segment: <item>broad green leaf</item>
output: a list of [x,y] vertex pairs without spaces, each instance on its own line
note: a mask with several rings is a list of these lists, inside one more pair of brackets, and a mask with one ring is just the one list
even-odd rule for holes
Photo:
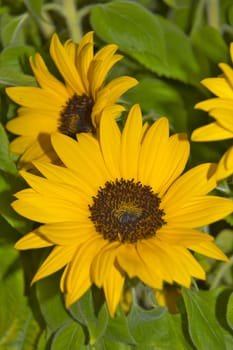
[[16,71],[13,69],[0,67],[0,84],[4,85],[29,86],[34,86],[36,85],[35,80],[35,78],[29,75],[24,74]]
[[32,222],[23,217],[16,213],[11,206],[11,202],[15,199],[12,195],[15,193],[21,188],[22,184],[22,179],[9,173],[5,173],[0,170],[0,194],[1,198],[0,205],[0,215],[15,229],[19,232],[24,233],[30,231],[32,227]]
[[109,319],[108,309],[107,311],[106,303],[104,303],[104,299],[103,295],[99,289],[93,287],[88,290],[81,299],[78,300],[71,308],[72,316],[79,320],[83,324],[87,327],[89,334],[90,339],[89,340],[89,344],[95,344],[99,338],[103,335],[107,327]]
[[189,331],[192,340],[198,350],[204,350],[208,349],[221,350],[227,349],[225,344],[223,330],[217,320],[215,312],[215,308],[217,296],[219,294],[219,290],[205,291],[201,291],[197,292],[187,289],[183,289],[183,294],[185,306],[186,306]]
[[228,300],[227,311],[227,316],[226,314],[228,324],[233,331],[233,292]]
[[4,49],[1,53],[0,58],[0,83],[6,85],[27,85],[31,86],[31,85],[35,86],[36,82],[34,77],[22,71],[22,65],[29,71],[29,56],[33,55],[35,52],[34,48],[27,46],[11,46],[13,47],[8,47]]
[[115,1],[104,5],[98,5],[93,8],[91,14],[91,21],[94,29],[100,38],[109,43],[116,43],[122,51],[139,62],[145,67],[161,76],[180,80],[182,81],[196,84],[199,79],[199,68],[192,50],[191,44],[187,36],[177,27],[162,17],[153,14],[143,7],[132,2],[120,1]]
[[218,32],[215,28],[208,26],[202,26],[197,29],[194,32],[191,39],[193,43],[194,47],[198,48],[205,56],[206,57],[217,65],[217,63],[222,62],[226,62],[226,64],[229,60],[229,50],[227,45],[219,31]]
[[168,313],[165,308],[161,307],[157,307],[153,309],[148,311],[142,309],[135,304],[132,308],[128,318],[128,322],[130,331],[139,345],[142,347],[155,346],[160,349],[167,350],[173,349],[186,350],[192,349],[192,347],[186,340],[183,334],[182,329],[182,325],[180,315],[173,316]]
[[[130,350],[134,349],[136,350],[138,349],[134,347],[132,348],[131,346],[124,343],[122,343],[118,341],[113,341],[109,339],[103,338],[101,338],[95,345],[95,350]],[[146,350],[145,348],[142,350]]]
[[68,322],[58,329],[52,339],[52,342],[50,348],[52,350],[83,350],[88,348],[85,345],[85,335],[82,326],[76,322]]
[[12,246],[6,245],[2,245],[0,248],[0,293],[1,306],[0,311],[0,348],[4,350],[12,349],[23,350],[30,350],[36,348],[37,340],[41,331],[40,327],[35,315],[30,308],[27,297],[25,297],[23,273],[19,258],[19,253]]
[[1,29],[0,36],[4,47],[8,45],[12,45],[16,44],[19,45],[20,43],[24,44],[24,29],[26,25],[28,18],[28,14],[24,13],[18,16],[12,16],[7,14],[3,14],[1,18]]
[[153,117],[154,115],[157,120],[157,117],[165,116],[169,118],[170,123],[173,127],[173,131],[177,131],[179,132],[186,131],[187,127],[186,123],[187,115],[185,109],[183,100],[176,87],[169,83],[159,79],[145,78],[140,80],[138,85],[131,91],[127,91],[126,98],[132,103],[139,103],[144,113],[148,114],[148,117]]
[[134,345],[136,342],[129,329],[128,319],[121,308],[122,307],[118,307],[117,311],[114,318],[110,318],[109,321],[108,326],[105,333],[105,336],[109,339],[114,342],[117,341],[121,343],[130,344]]
[[36,283],[36,288],[37,296],[42,315],[46,323],[47,330],[49,335],[59,328],[63,325],[71,320],[71,318],[65,308],[64,304],[60,290],[59,283],[60,277],[60,273],[57,273],[41,280]]

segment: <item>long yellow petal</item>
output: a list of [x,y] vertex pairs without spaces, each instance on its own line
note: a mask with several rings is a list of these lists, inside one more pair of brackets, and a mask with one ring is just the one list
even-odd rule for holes
[[100,141],[102,154],[105,162],[105,165],[111,175],[113,179],[120,178],[120,170],[119,166],[120,156],[120,150],[121,134],[119,128],[117,124],[108,113],[104,112],[103,113],[100,124]]
[[36,231],[33,232],[29,233],[17,241],[15,245],[15,248],[20,250],[35,249],[46,247],[53,245],[54,244],[44,238],[40,235],[36,233]]
[[41,279],[52,274],[57,271],[64,267],[66,264],[70,262],[73,256],[75,251],[75,247],[71,246],[66,247],[62,246],[62,247],[58,246],[54,247],[52,251],[40,267],[33,278],[32,283],[31,281],[32,284]]
[[112,264],[110,267],[109,272],[104,281],[103,287],[108,307],[111,317],[114,317],[115,312],[118,305],[120,301],[122,294],[124,283],[125,278],[123,273],[120,269],[120,268]]
[[121,174],[124,179],[137,179],[138,161],[141,142],[142,132],[142,120],[141,111],[139,105],[134,105],[129,112],[127,120],[122,134],[121,143],[121,159],[120,166]]
[[231,139],[232,137],[232,132],[223,128],[219,123],[215,122],[202,127],[198,128],[194,130],[191,136],[191,140],[194,141],[215,141],[227,139]]

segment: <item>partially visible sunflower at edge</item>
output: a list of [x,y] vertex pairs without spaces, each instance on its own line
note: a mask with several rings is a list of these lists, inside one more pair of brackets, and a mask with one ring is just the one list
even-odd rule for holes
[[191,278],[205,279],[205,272],[189,250],[194,251],[219,260],[228,261],[227,258],[213,242],[213,237],[194,229],[218,220],[232,212],[233,202],[227,199],[214,196],[205,196],[216,187],[215,164],[207,163],[193,168],[182,175],[189,156],[189,142],[184,134],[169,135],[169,126],[167,118],[161,118],[146,129],[142,123],[142,116],[139,106],[135,104],[130,111],[124,129],[121,133],[115,120],[105,110],[100,120],[99,141],[91,134],[79,133],[79,142],[61,133],[56,133],[51,136],[53,146],[64,166],[38,162],[33,163],[44,177],[31,174],[23,170],[20,172],[30,187],[17,193],[12,207],[20,214],[41,224],[38,228],[21,238],[16,244],[16,248],[22,250],[52,247],[51,251],[34,276],[33,283],[64,268],[60,282],[61,291],[66,294],[65,302],[67,308],[76,301],[94,284],[98,287],[103,288],[110,313],[112,317],[122,296],[126,274],[131,278],[136,277],[152,288],[162,289],[164,281],[171,284],[174,282],[190,288]]
[[[194,141],[215,141],[233,139],[233,70],[227,63],[219,63],[219,66],[223,73],[218,77],[205,78],[201,83],[217,96],[195,104],[195,108],[203,110],[209,113],[209,115],[216,120],[212,123],[201,127],[193,131],[191,139]],[[217,174],[218,179],[220,180],[229,176],[233,173],[233,146],[231,146],[222,157],[218,165]],[[230,55],[233,63],[233,43],[230,44]]]
[[34,160],[54,160],[54,152],[51,145],[50,135],[57,131],[75,138],[77,133],[84,132],[90,132],[95,133],[98,127],[102,111],[106,108],[113,119],[124,109],[121,105],[116,104],[117,99],[128,90],[137,84],[136,79],[126,76],[117,77],[104,85],[107,75],[111,69],[123,56],[115,53],[118,47],[113,44],[107,45],[94,54],[93,32],[88,32],[81,40],[79,45],[68,39],[63,46],[56,33],[52,37],[50,47],[50,54],[63,80],[59,80],[49,72],[41,55],[37,53],[34,58],[30,57],[30,63],[39,87],[10,87],[6,89],[8,96],[19,105],[18,116],[7,123],[7,129],[14,134],[21,135],[10,143],[11,151],[21,155],[19,166],[26,167]]

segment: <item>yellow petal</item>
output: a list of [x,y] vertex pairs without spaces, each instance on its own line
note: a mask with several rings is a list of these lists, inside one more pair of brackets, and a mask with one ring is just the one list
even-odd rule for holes
[[163,226],[162,227],[162,228],[157,231],[156,234],[156,238],[162,242],[164,241],[165,242],[172,245],[174,244],[176,245],[180,245],[187,248],[192,244],[197,244],[202,242],[206,242],[213,241],[213,237],[208,234],[195,230],[191,228],[177,227],[171,226],[168,224]]
[[117,249],[121,243],[117,242],[113,242],[106,245],[99,252],[95,257],[93,260],[91,267],[91,277],[94,282],[99,288],[103,286],[105,280],[107,280],[110,273],[112,269],[112,264],[113,266],[117,253]]
[[120,301],[124,284],[125,277],[121,270],[116,266],[112,264],[110,267],[108,274],[105,279],[104,282],[103,287],[106,299],[106,300],[111,317],[114,317],[115,312],[118,305]]
[[52,133],[58,130],[58,118],[51,118],[50,114],[49,113],[41,115],[37,112],[37,115],[32,113],[34,112],[32,110],[31,115],[29,115],[15,118],[9,121],[7,127],[12,133],[27,136],[34,135],[35,139],[40,133]]
[[167,145],[165,145],[164,149],[160,149],[157,153],[161,152],[161,155],[156,158],[149,177],[149,182],[155,193],[159,193],[160,198],[167,191],[168,187],[172,184],[185,168],[189,155],[189,143],[186,134],[176,134],[169,138]]
[[57,245],[71,245],[71,241],[73,246],[77,246],[92,238],[96,233],[92,223],[87,221],[85,222],[64,222],[49,224],[44,225],[39,228],[39,232],[51,242]]
[[223,261],[228,262],[229,260],[223,252],[212,242],[199,242],[201,243],[191,244],[188,247],[188,248],[203,255],[208,256],[208,257]]
[[[29,194],[26,199],[24,195],[22,198],[20,193],[17,194],[18,198],[20,198],[12,203],[12,207],[20,214],[25,217],[38,222],[45,223],[49,223],[69,221],[83,220],[83,218],[88,218],[89,214],[88,207],[86,210],[78,208],[68,201],[62,200],[64,199],[53,198],[34,193],[29,196]],[[46,203],[46,205],[42,205],[42,203]]]
[[101,149],[105,163],[106,167],[113,178],[120,178],[119,162],[120,158],[120,148],[121,134],[119,128],[117,124],[108,113],[104,112],[103,113],[100,124],[100,139]]
[[164,220],[169,223],[169,225],[177,227],[200,227],[214,222],[223,218],[228,215],[232,213],[233,209],[233,201],[215,196],[205,196],[201,197],[197,197],[193,199],[187,200],[187,203],[180,207],[180,203],[176,204],[175,212],[173,207],[166,207],[165,212]]
[[17,241],[15,245],[15,248],[21,250],[34,249],[46,247],[53,245],[53,244],[42,237],[34,231],[34,232],[29,233]]
[[99,235],[94,239],[87,241],[79,247],[75,253],[75,255],[66,272],[66,276],[63,277],[65,285],[65,290],[67,294],[66,303],[67,308],[75,301],[79,299],[87,290],[93,282],[91,278],[90,270],[93,259],[107,242]]
[[212,110],[213,109],[218,108],[216,109],[226,108],[227,105],[227,109],[233,110],[233,99],[227,98],[211,98],[200,102],[195,105],[195,108],[200,109],[201,109],[208,112]]
[[140,152],[139,164],[138,175],[143,184],[149,184],[150,175],[153,167],[155,168],[159,166],[162,160],[163,154],[167,146],[169,135],[169,126],[167,118],[159,118],[146,132],[143,140]]
[[175,181],[170,187],[166,194],[163,196],[161,205],[165,210],[174,210],[174,208],[177,208],[177,204],[184,205],[191,200],[192,197],[203,195],[211,191],[216,185],[216,177],[214,176],[216,171],[216,165],[212,163],[206,163],[195,167],[191,169],[184,174]]
[[124,179],[137,179],[138,164],[138,160],[140,148],[142,132],[142,120],[141,111],[139,105],[134,105],[129,112],[127,120],[122,134],[121,143],[121,159],[120,166],[121,174]]
[[46,106],[46,111],[57,111],[57,106],[63,106],[64,100],[53,92],[46,90],[44,90],[38,87],[10,87],[6,88],[6,92],[9,97],[15,102],[20,105],[31,108],[44,110]]
[[65,100],[69,98],[69,96],[66,87],[57,79],[50,73],[45,64],[44,61],[41,56],[37,53],[36,52],[34,59],[30,56],[30,62],[32,69],[37,81],[42,88],[56,93],[57,94]]
[[233,88],[233,70],[228,64],[224,63],[220,63],[218,64],[221,69],[223,72],[228,82],[231,87],[231,88],[233,92],[232,86]]
[[233,137],[233,117],[232,119],[233,110],[226,109],[227,107],[227,105],[225,109],[215,109],[211,110],[210,115],[214,117],[217,121],[226,131],[230,131],[232,134],[232,139]]
[[31,283],[33,283],[32,284],[41,279],[52,274],[57,271],[64,267],[67,263],[69,263],[73,256],[76,248],[70,245],[65,247],[63,245],[62,247],[58,246],[54,247],[52,251],[48,256],[39,269],[35,275]]
[[233,90],[231,86],[226,79],[221,77],[216,77],[218,78],[208,78],[201,81],[202,84],[206,87],[214,94],[222,98],[228,98],[232,99],[233,97]]
[[[143,260],[138,250],[135,245],[129,244],[125,244],[120,247],[117,256],[117,260],[121,268],[127,273],[130,278],[137,276],[146,284],[150,286],[158,289],[162,288],[163,281],[155,267],[152,272],[150,267],[148,270],[148,267]],[[140,246],[140,243],[137,245]]]
[[221,158],[218,165],[217,172],[217,179],[220,180],[221,180],[228,177],[233,174],[233,146],[227,150]]
[[[67,167],[73,170],[78,173],[80,177],[84,180],[92,187],[97,189],[98,188],[105,183],[108,176],[100,150],[99,145],[97,141],[92,135],[86,134],[79,134],[78,138],[80,142],[74,140],[68,136],[57,133],[58,134],[53,134],[51,139],[55,150],[62,161]],[[94,177],[95,183],[93,180]]]
[[222,127],[219,123],[215,122],[199,128],[195,130],[194,130],[191,136],[191,140],[194,141],[216,141],[221,140],[228,139],[232,138],[232,132]]
[[50,53],[59,71],[62,75],[64,79],[69,85],[73,90],[75,92],[80,96],[85,93],[85,89],[84,88],[79,74],[72,59],[68,56],[67,52],[64,47],[61,43],[57,35],[58,34],[54,34],[51,41],[50,48]]

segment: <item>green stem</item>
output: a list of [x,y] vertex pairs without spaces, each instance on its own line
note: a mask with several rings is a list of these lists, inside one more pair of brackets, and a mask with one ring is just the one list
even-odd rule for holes
[[82,35],[81,34],[80,29],[78,24],[78,20],[77,11],[75,4],[75,0],[64,0],[63,3],[64,16],[66,20],[67,25],[71,38],[73,41],[78,43],[80,40]]
[[207,0],[200,0],[197,2],[196,9],[194,14],[194,18],[192,27],[191,34],[193,33],[201,26],[203,17],[204,17],[204,12],[206,1]]
[[207,0],[206,3],[207,17],[207,21],[209,26],[213,27],[219,31],[220,31],[219,10],[219,0]]
[[228,263],[224,263],[219,269],[211,285],[210,289],[214,289],[215,288],[219,286],[217,285],[219,285],[222,278],[226,272],[233,264],[233,254],[230,258],[230,261]]

